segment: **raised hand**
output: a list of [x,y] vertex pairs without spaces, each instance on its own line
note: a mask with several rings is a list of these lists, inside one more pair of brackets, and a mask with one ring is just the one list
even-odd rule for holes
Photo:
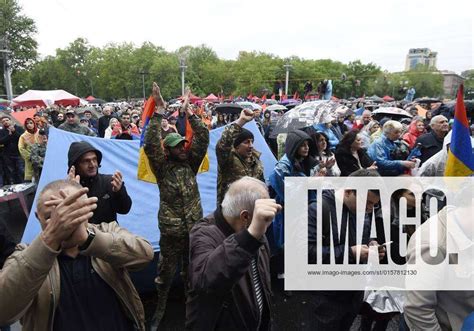
[[164,109],[165,107],[165,103],[162,97],[161,93],[160,88],[156,82],[153,82],[152,93],[152,95],[155,101],[156,107],[157,105],[158,110]]
[[80,176],[75,174],[75,166],[71,166],[71,167],[68,173],[67,179],[73,181],[74,181],[80,184]]
[[277,204],[274,199],[257,199],[255,203],[252,221],[248,229],[250,234],[257,239],[260,239],[265,233],[268,227],[272,222],[276,214],[282,209],[281,205]]
[[88,221],[93,216],[93,212],[97,207],[97,197],[88,198],[83,196],[88,192],[88,188],[82,188],[68,195],[65,190],[61,190],[59,199],[56,197],[51,197],[52,199],[45,202],[45,208],[52,208],[51,215],[46,221],[46,225],[41,234],[43,240],[50,248],[57,250],[61,247],[63,241],[66,241],[81,224]]
[[240,116],[236,123],[240,126],[242,127],[243,126],[248,122],[250,122],[254,117],[254,113],[252,110],[248,109],[243,109],[240,114]]
[[185,92],[183,96],[183,102],[181,106],[181,110],[186,112],[189,113],[188,109],[190,100],[191,90],[188,86],[185,88]]
[[112,190],[113,192],[117,192],[121,189],[123,182],[123,177],[120,171],[117,170],[112,177],[111,186],[112,184]]

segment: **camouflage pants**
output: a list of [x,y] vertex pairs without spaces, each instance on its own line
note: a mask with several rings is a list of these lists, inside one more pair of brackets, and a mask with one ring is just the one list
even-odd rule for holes
[[185,295],[187,294],[188,282],[187,275],[189,260],[189,234],[186,229],[179,233],[162,233],[160,240],[160,254],[158,266],[158,276],[155,280],[158,296],[158,302],[156,312],[154,318],[155,322],[159,324],[165,312],[168,295],[172,282],[178,266],[179,264],[181,267],[181,274],[185,288]]

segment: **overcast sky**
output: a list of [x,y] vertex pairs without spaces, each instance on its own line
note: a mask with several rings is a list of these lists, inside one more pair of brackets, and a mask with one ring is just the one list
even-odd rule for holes
[[405,57],[409,49],[426,47],[438,52],[438,69],[459,72],[474,68],[473,26],[474,0],[363,0],[359,1],[323,0],[294,0],[290,1],[274,0],[136,0],[132,1],[78,0],[19,0],[25,14],[35,20],[38,30],[39,51],[41,55],[54,55],[57,48],[64,48],[77,37],[85,37],[92,46],[103,46],[110,42],[132,42],[139,45],[145,41],[149,41],[171,52],[184,45],[209,45],[221,58],[235,59],[240,51],[262,51],[284,57],[293,55],[310,59],[328,58],[346,63],[358,59],[365,63],[372,62],[389,71],[404,71]]

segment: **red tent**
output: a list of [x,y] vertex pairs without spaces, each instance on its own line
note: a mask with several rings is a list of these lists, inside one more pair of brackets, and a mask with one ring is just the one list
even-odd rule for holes
[[97,99],[93,96],[88,96],[85,100],[89,102],[94,100]]
[[37,109],[35,108],[31,108],[25,111],[13,112],[11,114],[12,118],[13,117],[22,125],[23,125],[26,118],[32,118],[35,113],[36,115]]
[[219,100],[219,98],[212,93],[210,94],[205,98],[204,99],[205,101],[212,102],[218,102]]
[[394,98],[391,97],[387,95],[382,98],[385,102],[389,102],[394,101]]
[[78,106],[80,103],[80,98],[69,93],[63,90],[28,90],[28,91],[17,97],[12,100],[13,106],[50,106],[53,104],[65,106]]
[[[194,103],[201,99],[200,97],[196,96],[191,93],[189,99],[191,103]],[[177,99],[182,100],[183,100],[183,96],[181,96]]]

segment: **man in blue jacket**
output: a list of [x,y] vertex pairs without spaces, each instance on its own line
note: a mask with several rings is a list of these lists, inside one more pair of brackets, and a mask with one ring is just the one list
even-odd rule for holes
[[395,160],[392,153],[397,149],[397,145],[395,142],[400,138],[402,131],[402,124],[393,120],[388,120],[383,126],[383,134],[373,143],[369,146],[368,153],[372,160],[376,162],[378,167],[378,172],[383,176],[397,176],[403,174],[406,169],[413,169],[415,166],[415,160]]

